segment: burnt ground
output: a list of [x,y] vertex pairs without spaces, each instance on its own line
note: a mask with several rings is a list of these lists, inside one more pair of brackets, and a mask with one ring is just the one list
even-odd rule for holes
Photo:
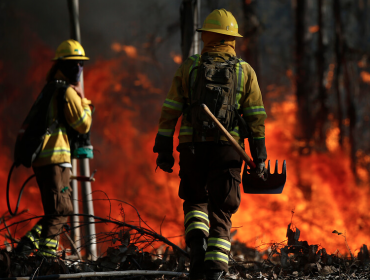
[[[110,241],[114,246],[109,247],[103,256],[94,261],[81,260],[70,254],[71,249],[62,249],[55,260],[42,258],[35,255],[27,256],[16,255],[12,250],[11,244],[0,251],[0,278],[28,276],[34,279],[43,275],[72,274],[90,272],[135,271],[143,271],[143,275],[139,275],[99,277],[85,277],[89,279],[124,279],[136,280],[155,279],[187,279],[189,263],[186,251],[176,246],[164,238],[160,240],[161,236],[143,228],[130,229],[126,226],[117,226],[117,230],[109,235]],[[305,241],[299,241],[299,229],[292,227],[290,223],[287,230],[287,240],[281,243],[269,244],[264,251],[246,247],[244,243],[233,242],[230,254],[229,271],[223,278],[228,279],[322,279],[370,279],[370,264],[369,253],[366,245],[363,246],[357,256],[353,256],[350,250],[348,256],[342,255],[338,252],[334,254],[327,254],[326,250],[316,245],[310,245]],[[175,277],[166,275],[154,276],[144,274],[145,270],[156,271],[169,271],[183,273]],[[343,234],[338,232],[332,232],[339,235]]]

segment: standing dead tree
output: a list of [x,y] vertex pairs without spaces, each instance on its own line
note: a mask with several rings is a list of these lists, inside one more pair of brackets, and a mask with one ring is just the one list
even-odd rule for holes
[[317,71],[318,96],[319,106],[319,110],[316,116],[315,122],[317,125],[318,141],[317,145],[320,150],[326,150],[326,126],[328,119],[329,108],[328,107],[328,98],[327,91],[324,85],[325,59],[325,50],[323,40],[323,35],[324,25],[323,16],[324,0],[317,0],[318,20],[318,31],[316,59]]
[[244,55],[247,62],[252,66],[256,73],[259,78],[259,82],[261,85],[261,80],[259,60],[259,55],[258,36],[260,32],[261,28],[261,24],[257,16],[256,9],[257,1],[249,0],[242,0],[243,18],[242,24],[243,36],[242,51],[244,51]]
[[307,1],[303,0],[295,1],[295,62],[296,70],[295,81],[297,102],[298,108],[297,112],[298,122],[298,138],[301,142],[300,148],[299,150],[300,154],[309,154],[311,151],[310,143],[315,131],[315,125],[312,120],[313,104],[311,100],[312,97],[313,87],[311,82],[310,67],[308,52],[309,51],[306,45],[307,31],[308,29],[305,23],[305,17],[307,6]]
[[[338,104],[338,110],[339,138],[339,143],[343,148],[344,139],[346,131],[344,116],[346,116],[348,126],[349,126],[348,134],[351,164],[351,170],[356,177],[356,164],[357,160],[356,155],[358,149],[356,141],[356,129],[357,123],[356,108],[357,110],[356,101],[359,90],[357,81],[358,77],[355,68],[351,59],[348,59],[349,51],[348,45],[343,35],[345,31],[343,25],[341,13],[342,9],[341,5],[341,1],[333,1],[333,11],[335,22],[335,54],[337,67],[336,68],[334,78],[334,83]],[[341,76],[343,81],[343,89],[345,93],[345,97],[342,96],[340,84]],[[346,108],[343,108],[343,103],[347,105]]]

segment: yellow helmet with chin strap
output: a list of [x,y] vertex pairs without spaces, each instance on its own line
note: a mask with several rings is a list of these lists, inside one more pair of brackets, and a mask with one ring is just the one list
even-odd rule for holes
[[89,60],[89,58],[85,56],[85,52],[83,48],[79,42],[72,39],[68,39],[70,40],[63,41],[58,47],[56,51],[55,56],[52,60]]
[[216,9],[208,15],[203,24],[203,27],[196,30],[199,32],[205,31],[217,33],[226,35],[231,36],[240,37],[244,37],[238,33],[238,25],[236,20],[232,13],[224,9]]

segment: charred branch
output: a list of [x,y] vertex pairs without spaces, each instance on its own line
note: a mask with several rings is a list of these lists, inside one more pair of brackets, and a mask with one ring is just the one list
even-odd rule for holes
[[[110,223],[122,228],[126,227],[132,229],[136,231],[141,235],[145,235],[153,237],[155,240],[151,241],[153,242],[157,240],[162,242],[172,247],[174,251],[176,251],[189,258],[189,254],[185,251],[173,243],[163,236],[149,229],[137,226],[132,225],[121,221],[107,219],[96,216],[85,214],[74,214],[72,215],[68,215],[72,217],[76,215],[81,217],[90,218],[96,220],[98,220],[105,223]],[[44,215],[42,216],[38,216],[27,219],[17,222],[13,223],[7,226],[9,227],[28,221],[44,217],[56,216],[58,215]],[[0,229],[0,232],[6,229],[6,227]]]
[[60,279],[78,279],[86,277],[107,277],[118,276],[141,275],[166,275],[174,277],[184,277],[188,274],[181,272],[163,271],[159,271],[137,270],[130,270],[128,271],[121,271],[99,272],[86,272],[71,274],[57,274],[41,276],[20,277],[0,278],[2,280],[33,280],[31,279],[37,280]]

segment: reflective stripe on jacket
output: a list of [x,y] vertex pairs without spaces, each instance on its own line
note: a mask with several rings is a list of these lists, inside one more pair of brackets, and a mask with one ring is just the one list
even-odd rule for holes
[[[42,166],[52,164],[67,163],[71,163],[71,152],[67,134],[67,130],[64,124],[62,122],[52,134],[46,135],[44,141],[41,151],[37,159],[33,162],[33,166]],[[85,98],[81,99],[77,92],[72,87],[68,87],[65,94],[66,103],[64,106],[64,113],[67,123],[75,130],[82,134],[86,133],[89,131],[91,123],[91,111],[89,105],[92,102]],[[48,121],[50,125],[58,117],[58,104],[57,97],[59,92],[57,91],[53,93],[52,102],[49,111]]]
[[[180,143],[192,142],[193,129],[192,125],[183,114],[185,108],[189,105],[189,75],[193,68],[199,65],[200,59],[200,55],[193,55],[183,62],[176,72],[170,89],[163,105],[159,125],[158,134],[167,137],[173,137],[175,127],[179,117],[183,115],[181,125],[179,136]],[[237,81],[236,104],[238,110],[243,116],[252,132],[253,139],[263,139],[265,136],[265,129],[264,122],[266,118],[266,113],[264,107],[260,90],[255,72],[249,64],[240,59],[236,67]],[[240,140],[239,127],[235,127],[230,133],[238,142]],[[194,83],[197,73],[197,68],[192,73],[190,84]],[[208,53],[211,55],[221,55],[226,58],[231,55],[219,52],[217,53]],[[202,142],[201,137],[196,134],[193,141]],[[214,141],[214,136],[206,137],[203,141]],[[219,140],[227,141],[223,134]]]

